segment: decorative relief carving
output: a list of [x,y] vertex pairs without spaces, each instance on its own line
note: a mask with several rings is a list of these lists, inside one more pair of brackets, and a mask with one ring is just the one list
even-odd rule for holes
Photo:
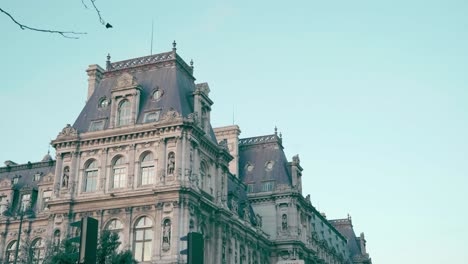
[[138,86],[138,83],[135,77],[131,74],[127,72],[124,72],[117,80],[117,84],[115,88],[117,89],[122,88],[126,88]]
[[61,224],[63,221],[63,215],[59,214],[58,213],[55,217],[55,221],[54,219],[55,224]]
[[113,215],[118,214],[121,212],[121,209],[117,208],[116,209],[112,209],[108,210],[109,214]]
[[69,124],[67,124],[58,135],[57,137],[59,138],[70,137],[74,137],[78,136],[78,133],[76,129],[74,128]]
[[165,213],[169,213],[173,211],[173,206],[172,202],[166,202],[165,204],[164,202],[163,211]]
[[182,121],[181,114],[174,110],[169,110],[162,116],[160,122],[163,123],[168,123],[178,121]]

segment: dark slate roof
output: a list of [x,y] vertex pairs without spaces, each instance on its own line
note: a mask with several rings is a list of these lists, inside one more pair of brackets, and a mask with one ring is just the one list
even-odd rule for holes
[[28,186],[32,188],[37,188],[37,184],[41,181],[34,181],[34,175],[39,173],[41,176],[41,178],[50,173],[53,174],[55,173],[55,161],[51,160],[43,162],[30,163],[19,165],[3,167],[0,168],[0,181],[7,179],[13,181],[14,178],[19,177],[18,183],[13,186],[16,189],[20,189],[25,186]]
[[249,202],[245,188],[245,186],[241,184],[238,180],[235,179],[235,176],[230,175],[229,177],[228,175],[228,206],[232,211],[232,206],[231,201],[233,198],[237,199],[238,205],[238,210],[237,215],[238,213],[239,217],[244,218],[245,210],[244,210],[248,205],[248,209],[250,213],[250,222],[252,225],[256,225],[257,223],[254,211],[250,203]]
[[[123,72],[128,72],[134,76],[141,89],[139,116],[137,118],[137,125],[143,122],[144,114],[152,110],[161,110],[160,116],[163,116],[167,111],[174,110],[179,112],[184,118],[193,112],[194,106],[193,98],[192,94],[195,88],[194,78],[191,73],[191,68],[178,56],[175,53],[170,52],[118,62],[111,63],[95,91],[89,99],[73,126],[79,132],[88,132],[91,121],[102,119],[107,119],[104,129],[108,128],[110,115],[110,106],[103,110],[97,107],[101,98],[111,99],[111,90],[116,84],[118,79]],[[151,99],[153,91],[158,87],[162,93],[160,100],[155,100]],[[171,61],[175,63],[167,63]]]
[[353,227],[352,222],[350,218],[346,218],[348,219],[343,219],[329,220],[330,224],[332,224],[347,240],[347,246],[351,257],[358,256],[356,255],[361,255],[361,246],[355,234]]
[[[282,143],[282,139],[275,134],[272,135],[270,135],[241,139],[239,141],[239,169],[240,179],[246,184],[254,184],[253,192],[260,192],[262,187],[262,183],[266,181],[275,181],[275,189],[281,185],[291,187],[292,185],[292,181],[291,174],[288,168],[288,162],[284,153]],[[273,161],[273,167],[270,171],[266,169],[266,163],[272,161]],[[253,169],[250,171],[247,170],[248,165],[253,165]]]

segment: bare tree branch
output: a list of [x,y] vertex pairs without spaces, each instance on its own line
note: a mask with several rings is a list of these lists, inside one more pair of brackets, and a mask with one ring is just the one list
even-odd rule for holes
[[88,9],[88,7],[85,3],[84,1],[86,0],[81,0],[82,3],[85,8]]
[[49,33],[58,34],[66,38],[76,39],[80,38],[77,36],[69,36],[72,35],[79,35],[88,34],[85,32],[65,31],[43,29],[41,29],[30,27],[20,23],[16,20],[14,18],[11,14],[1,8],[0,7],[0,11],[6,15],[16,24],[23,30],[27,29],[33,31],[44,32]]
[[99,19],[101,23],[101,24],[105,25],[105,22],[101,16],[100,11],[95,4],[95,1],[97,0],[90,0],[92,4],[98,15]]
[[[106,27],[107,28],[112,28],[112,25],[108,23],[107,24],[103,18],[102,18],[100,10],[97,7],[95,3],[98,0],[89,0],[93,6],[99,18],[100,23]],[[85,2],[87,0],[81,0],[82,3],[87,10],[88,8],[88,7]]]

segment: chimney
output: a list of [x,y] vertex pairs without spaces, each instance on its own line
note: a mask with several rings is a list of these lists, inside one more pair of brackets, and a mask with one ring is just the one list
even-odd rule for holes
[[91,65],[90,64],[88,68],[86,71],[88,75],[88,91],[87,100],[89,100],[89,99],[99,84],[100,80],[102,79],[102,75],[104,71],[99,65],[95,64]]

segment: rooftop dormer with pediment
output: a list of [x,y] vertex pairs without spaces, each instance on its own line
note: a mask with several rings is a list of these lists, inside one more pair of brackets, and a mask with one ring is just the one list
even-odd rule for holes
[[165,115],[176,115],[181,118],[196,117],[198,124],[211,138],[215,139],[209,122],[209,112],[212,102],[208,97],[209,89],[206,83],[196,85],[193,73],[193,62],[189,65],[176,53],[175,42],[172,51],[123,61],[111,62],[108,55],[105,69],[97,65],[90,65],[87,71],[88,75],[88,95],[86,105],[72,126],[79,134],[151,124],[155,124],[162,120]]

